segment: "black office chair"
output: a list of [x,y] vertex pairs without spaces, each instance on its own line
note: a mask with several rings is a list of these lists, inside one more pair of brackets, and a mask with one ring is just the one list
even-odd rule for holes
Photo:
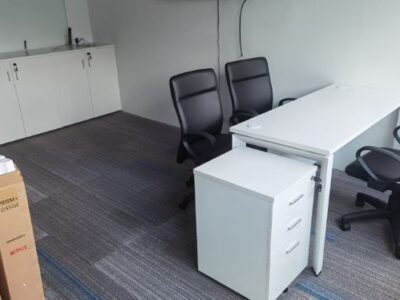
[[[376,209],[347,214],[341,217],[340,222],[340,227],[344,232],[351,229],[351,222],[360,220],[381,219],[386,219],[390,221],[392,231],[394,240],[395,252],[395,256],[400,260],[400,150],[389,148],[380,148],[368,146],[359,149],[356,155],[357,159],[348,166],[345,171],[349,175],[366,181],[369,187],[382,192],[388,190],[392,191],[387,204],[381,200],[366,194],[358,193],[356,200],[356,206],[361,207],[368,203]],[[400,126],[395,129],[394,134],[396,139],[400,144],[400,139],[399,134]]]
[[[271,110],[273,106],[273,92],[267,59],[262,57],[248,59],[231,62],[226,64],[225,68],[227,80],[232,102],[233,110],[233,114],[230,120],[230,124],[234,125]],[[279,107],[287,102],[295,100],[295,98],[286,98],[279,101]]]
[[[177,162],[182,163],[188,159],[192,159],[197,166],[226,152],[231,149],[231,138],[230,134],[222,134],[223,114],[218,89],[217,78],[214,69],[203,69],[176,75],[170,79],[170,87],[173,101],[179,121],[181,129],[181,139],[177,155]],[[185,197],[179,205],[181,209],[186,209],[189,202],[195,198],[192,192],[189,196]],[[186,184],[193,187],[193,173]]]

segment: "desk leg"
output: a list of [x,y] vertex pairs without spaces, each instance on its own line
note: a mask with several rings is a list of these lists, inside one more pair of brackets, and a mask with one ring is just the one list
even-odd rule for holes
[[316,217],[314,246],[313,259],[313,267],[314,271],[317,276],[321,273],[322,269],[325,243],[326,232],[328,213],[330,192],[332,175],[333,163],[333,156],[329,156],[320,161],[321,165],[320,176],[321,177],[322,189],[318,196],[318,201]]
[[240,147],[246,147],[246,143],[244,142],[233,134],[232,137],[232,149],[234,149]]

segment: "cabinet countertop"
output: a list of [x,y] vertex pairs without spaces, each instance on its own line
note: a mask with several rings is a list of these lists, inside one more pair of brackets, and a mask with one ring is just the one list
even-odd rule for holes
[[35,49],[28,50],[26,51],[24,50],[9,52],[0,53],[0,60],[6,60],[18,58],[28,57],[41,55],[61,53],[61,52],[76,51],[92,48],[107,46],[111,46],[110,44],[98,43],[92,43],[84,45],[78,46],[73,45],[72,47],[67,45],[50,47]]

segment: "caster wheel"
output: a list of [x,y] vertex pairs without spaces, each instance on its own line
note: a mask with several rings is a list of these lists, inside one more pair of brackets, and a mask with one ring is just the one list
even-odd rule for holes
[[361,208],[365,206],[365,202],[362,198],[362,195],[361,194],[357,194],[356,199],[356,203],[355,201],[356,206]]
[[342,217],[340,220],[340,224],[339,226],[342,231],[349,231],[351,228],[351,226],[349,222],[346,222]]

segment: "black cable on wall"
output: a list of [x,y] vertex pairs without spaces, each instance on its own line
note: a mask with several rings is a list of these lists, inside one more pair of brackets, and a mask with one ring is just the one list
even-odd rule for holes
[[[217,48],[218,54],[217,52],[218,73],[218,81],[220,88],[221,86],[221,39],[220,41],[221,33],[221,7],[220,0],[216,0],[217,10],[217,22],[216,27],[217,25]],[[239,22],[239,38],[240,56],[243,57],[244,55],[243,51],[242,32],[242,25],[243,11],[246,4],[248,0],[243,0],[243,2],[240,9]],[[218,92],[221,98],[221,87],[220,89],[219,87]]]
[[218,76],[220,82],[221,73],[220,66],[221,61],[220,52],[220,0],[217,0],[217,49],[218,53],[217,57],[218,65]]
[[[218,72],[219,78],[221,72],[220,67],[220,63],[221,57],[220,48],[220,21],[221,17],[220,12],[220,0],[216,0],[217,4],[217,37],[218,63]],[[243,0],[242,4],[240,8],[239,21],[239,40],[240,56],[242,57],[244,56],[243,45],[242,35],[243,13],[244,8],[248,0]]]
[[[220,75],[220,25],[220,21],[221,17],[220,12],[220,0],[217,0],[217,38],[218,58],[218,74]],[[239,19],[239,40],[240,56],[243,57],[244,55],[243,47],[242,30],[243,11],[246,4],[248,0],[243,0],[240,10]]]
[[243,50],[242,33],[242,22],[243,10],[248,0],[244,0],[242,4],[240,9],[239,22],[239,40],[240,54],[242,58],[243,56]]

